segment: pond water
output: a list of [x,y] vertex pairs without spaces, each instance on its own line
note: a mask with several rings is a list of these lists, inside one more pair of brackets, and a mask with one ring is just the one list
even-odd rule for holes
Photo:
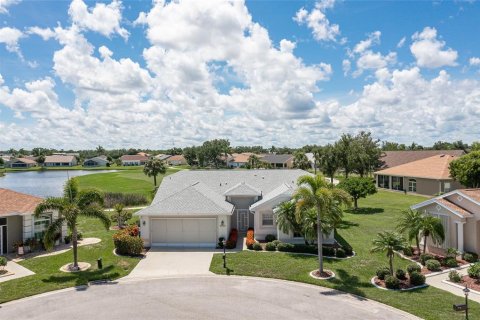
[[0,177],[0,188],[10,189],[15,191],[45,198],[51,196],[58,197],[63,194],[63,187],[68,177],[72,177],[109,172],[116,172],[116,170],[48,170],[46,171],[34,171],[12,172],[6,173],[4,177]]

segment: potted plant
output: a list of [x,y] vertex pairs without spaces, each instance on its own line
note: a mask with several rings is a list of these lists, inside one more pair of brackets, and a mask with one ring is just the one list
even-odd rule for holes
[[25,253],[24,249],[24,245],[23,241],[18,241],[16,242],[15,242],[13,246],[15,251],[17,252],[17,255],[23,255]]
[[29,240],[30,251],[33,252],[37,249],[38,242],[36,238],[30,238]]

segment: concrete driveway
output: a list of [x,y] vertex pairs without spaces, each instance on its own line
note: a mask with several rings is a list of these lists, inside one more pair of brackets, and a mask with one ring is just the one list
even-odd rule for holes
[[125,278],[130,279],[137,279],[156,278],[169,276],[188,275],[208,275],[212,274],[209,270],[210,264],[214,253],[214,249],[186,248],[151,248],[147,253],[146,258],[142,259],[130,274]]
[[330,289],[315,286],[284,281],[241,277],[211,276],[196,276],[196,277],[122,281],[116,284],[92,285],[84,290],[69,290],[20,300],[2,305],[0,311],[2,319],[30,320],[43,319],[56,320],[73,319],[114,319],[118,320],[139,319],[263,319],[287,320],[298,319],[386,319],[390,320],[419,319],[408,314],[379,303]]

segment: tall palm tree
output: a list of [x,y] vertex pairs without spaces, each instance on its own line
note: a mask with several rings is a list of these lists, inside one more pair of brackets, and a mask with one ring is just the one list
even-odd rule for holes
[[254,154],[251,154],[248,159],[248,163],[250,167],[250,168],[255,169],[260,165],[260,160],[258,156]]
[[418,252],[420,253],[420,248],[419,239],[421,222],[423,218],[422,214],[418,211],[409,209],[402,212],[402,215],[399,222],[397,226],[397,231],[402,234],[406,233],[409,241],[415,240],[416,247]]
[[103,200],[102,194],[95,190],[91,190],[79,192],[76,180],[72,178],[65,184],[63,197],[50,197],[41,202],[35,209],[35,218],[48,213],[54,210],[58,211],[58,217],[48,226],[44,236],[44,244],[47,249],[51,249],[54,244],[54,240],[56,235],[61,232],[62,226],[66,223],[72,234],[73,257],[74,259],[72,270],[78,270],[78,260],[77,221],[80,216],[90,217],[99,219],[103,224],[107,230],[110,226],[110,220],[108,215],[102,210]]
[[405,246],[405,239],[396,232],[391,232],[385,231],[377,234],[377,238],[372,241],[373,245],[370,252],[386,252],[386,254],[389,259],[389,263],[390,275],[394,276],[393,275],[393,261],[395,250],[402,250]]
[[299,177],[297,183],[299,187],[296,191],[294,197],[297,201],[296,208],[297,221],[301,221],[303,216],[308,213],[308,209],[314,210],[316,221],[317,221],[316,230],[318,250],[319,268],[320,275],[323,273],[323,257],[322,250],[323,240],[322,223],[325,217],[328,221],[328,217],[339,207],[346,205],[350,205],[350,196],[344,191],[330,184],[329,185],[321,174],[315,176],[307,175]]
[[440,219],[429,215],[427,215],[421,219],[419,227],[421,236],[423,236],[424,240],[423,247],[424,254],[426,251],[427,240],[429,236],[435,244],[442,243],[445,239],[445,233],[444,228]]
[[166,168],[164,162],[158,159],[154,158],[150,159],[145,163],[143,171],[144,171],[144,174],[150,177],[154,176],[154,184],[156,188],[157,182],[157,175],[160,174],[165,174],[166,172]]

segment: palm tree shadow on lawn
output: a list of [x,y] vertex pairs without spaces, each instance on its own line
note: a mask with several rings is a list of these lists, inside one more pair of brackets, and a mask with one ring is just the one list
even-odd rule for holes
[[325,294],[333,295],[334,294],[342,294],[349,293],[355,295],[355,298],[362,301],[367,300],[365,297],[367,295],[359,288],[368,288],[372,286],[370,282],[361,282],[357,276],[351,275],[346,271],[342,269],[338,269],[334,272],[336,272],[336,277],[329,281],[334,284],[333,289],[341,291],[341,293],[337,292],[331,293],[333,292],[326,292]]
[[84,271],[76,273],[67,273],[60,275],[53,275],[45,279],[42,279],[42,282],[51,283],[62,283],[71,281],[75,279],[75,286],[81,286],[86,284],[91,281],[105,280],[114,279],[120,277],[120,274],[117,272],[110,272],[115,268],[111,265],[103,268],[103,269],[91,271]]
[[351,214],[359,214],[366,215],[382,213],[384,212],[384,209],[382,208],[359,208],[355,209],[349,209],[344,211]]

